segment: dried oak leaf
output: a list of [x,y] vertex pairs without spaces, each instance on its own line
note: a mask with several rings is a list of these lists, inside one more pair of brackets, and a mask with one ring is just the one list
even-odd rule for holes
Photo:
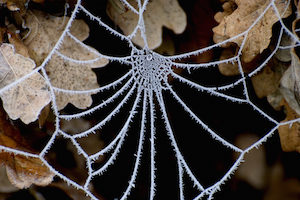
[[[290,62],[291,60],[291,58],[290,49],[278,49],[276,53],[275,52],[275,56],[279,61],[284,62]],[[282,37],[280,42],[280,46],[290,46],[292,43],[290,36],[286,33],[284,33]]]
[[274,110],[280,111],[281,109],[281,102],[283,99],[283,97],[279,89],[277,88],[278,89],[274,92],[268,95],[267,98],[268,103],[272,106]]
[[287,68],[288,66],[274,58],[262,69],[262,70],[255,75],[256,76],[251,77],[252,84],[254,88],[254,90],[258,98],[262,98],[267,96],[275,92],[278,88],[280,84],[280,80],[284,72]]
[[[300,140],[299,136],[300,132],[300,123],[298,122],[296,122],[291,125],[287,124],[288,125],[281,125],[278,129],[282,149],[287,152],[296,151],[300,153]],[[289,105],[289,103],[284,100],[283,99],[282,104],[286,110],[286,119],[283,121],[282,122],[288,121],[299,118],[300,116],[300,115],[295,112]]]
[[1,0],[0,3],[2,4],[6,4],[7,8],[11,11],[17,11],[21,13],[21,15],[25,14],[26,10],[26,5],[28,2],[28,0]]
[[289,105],[296,113],[300,114],[300,108],[299,104],[300,96],[299,97],[300,91],[300,74],[299,76],[300,71],[299,66],[300,68],[300,60],[296,53],[294,49],[292,49],[291,52],[291,65],[284,73],[281,79],[280,84],[280,91],[285,99]]
[[[93,52],[84,47],[68,36],[65,37],[59,51],[59,52],[70,58],[84,61],[99,58],[99,60],[93,63],[84,65],[69,61],[62,58],[58,55],[54,54],[45,68],[53,86],[60,88],[71,90],[87,90],[99,87],[96,75],[92,70],[92,68],[100,67],[104,66],[108,63],[108,59],[101,58]],[[62,33],[69,19],[68,17],[55,17],[37,10],[27,14],[26,21],[26,26],[30,28],[30,33],[24,42],[28,47],[30,56],[35,60],[38,65],[42,63],[54,46]],[[84,109],[92,105],[92,101],[91,94],[76,94],[56,93],[56,103],[59,110],[63,109],[68,103],[70,103],[79,108]],[[89,35],[89,28],[83,20],[74,20],[70,32],[71,34],[81,41],[85,40]]]
[[[225,62],[218,64],[218,68],[220,73],[225,76],[233,76],[240,75],[240,71],[239,69],[238,62],[237,61],[234,61],[230,62]],[[236,45],[232,45],[222,50],[219,60],[222,61],[226,60],[227,59],[232,58],[236,56],[238,52],[238,47],[237,49]],[[254,70],[258,65],[258,63],[261,63],[263,57],[258,56],[250,62],[246,63],[246,62],[241,61],[241,66],[243,70],[244,73],[248,73]]]
[[16,34],[9,31],[7,31],[8,33],[8,37],[9,43],[13,45],[15,49],[16,53],[23,55],[23,56],[28,58],[29,56],[28,48],[25,46],[23,42],[19,36],[19,35]]
[[[214,17],[214,18],[217,23],[221,23],[224,19],[226,17],[232,14],[236,8],[236,3],[235,5],[234,0],[227,0],[229,1],[225,1],[222,6],[223,10],[223,12],[217,12]],[[220,35],[215,34],[214,37],[218,37]],[[215,38],[215,40],[218,40],[218,38]],[[219,38],[222,39],[223,39],[223,37]]]
[[[38,118],[40,112],[50,101],[50,95],[46,85],[45,81],[41,75],[37,71],[29,78],[23,81],[17,85],[3,92],[0,96],[3,102],[3,106],[5,110],[8,114],[11,119],[16,119],[20,118],[23,122],[27,124],[34,121]],[[10,84],[29,73],[36,67],[34,61],[19,54],[15,53],[14,47],[9,44],[2,44],[0,48],[0,88],[2,88],[9,84]]]
[[[237,5],[237,9],[233,11],[230,15],[226,15],[219,17],[220,24],[213,29],[214,35],[215,33],[214,40],[217,44],[218,43],[237,35],[247,30],[263,12],[266,7],[270,4],[271,0],[234,0],[235,4]],[[251,29],[248,34],[242,53],[242,58],[244,62],[250,62],[255,56],[259,54],[268,47],[272,36],[272,25],[278,21],[277,15],[271,6],[266,12],[262,18]],[[282,16],[284,18],[288,16],[292,13],[291,6],[286,4],[290,1],[284,0],[276,0],[275,4],[279,12]],[[232,41],[241,47],[244,37],[240,37]],[[224,13],[229,13],[232,11],[228,12],[226,9]],[[221,14],[216,14],[217,17]],[[227,7],[231,9],[230,5]],[[223,18],[220,22],[220,20],[223,16]]]
[[[187,22],[185,13],[176,0],[157,0],[153,1],[149,1],[148,5],[144,13],[143,12],[145,27],[145,31],[147,38],[148,47],[151,49],[157,48],[162,42],[162,27],[164,26],[168,28],[173,30],[176,34],[180,34],[184,31]],[[121,28],[125,35],[128,35],[132,33],[137,25],[138,24],[139,16],[124,5],[118,0],[110,0],[108,4],[106,10],[109,17]],[[139,31],[132,40],[133,42],[142,47],[144,46],[144,42]],[[134,0],[127,0],[137,11],[138,9],[137,2]]]
[[3,43],[5,39],[5,34],[7,30],[6,27],[0,27],[0,43]]
[[[281,79],[279,90],[287,102],[290,107],[297,113],[300,115],[300,103],[299,105],[300,99],[300,61],[298,53],[298,48],[293,48],[290,50],[291,62],[290,67],[286,70]],[[292,28],[294,35],[298,37],[299,39],[299,35],[296,30],[299,26],[300,20],[300,18],[298,18],[293,21]]]
[[19,188],[27,188],[34,184],[41,186],[45,186],[52,182],[54,174],[50,172],[48,168],[47,167],[43,165],[43,163],[40,159],[36,158],[28,158],[24,156],[16,155],[11,155],[11,160],[7,163],[6,168],[7,173],[9,181],[14,185]]
[[[19,188],[27,188],[33,184],[44,186],[52,182],[54,175],[43,163],[39,158],[27,157],[21,155],[17,155],[5,152],[0,152],[0,161],[5,165],[8,178],[10,182],[14,185]],[[16,149],[33,153],[26,141],[22,136],[17,128],[13,126],[10,122],[6,120],[6,116],[1,109],[0,114],[0,145],[15,149]]]
[[[218,68],[221,74],[227,76],[232,76],[240,74],[239,67],[237,62],[226,62],[218,65]],[[235,56],[236,54],[236,48],[230,47],[228,47],[223,50],[220,56],[220,60],[224,60]]]
[[[19,190],[20,189],[16,187],[9,181],[6,170],[6,166],[2,165],[0,165],[0,193],[8,193],[15,192]],[[0,198],[1,200],[1,195]]]

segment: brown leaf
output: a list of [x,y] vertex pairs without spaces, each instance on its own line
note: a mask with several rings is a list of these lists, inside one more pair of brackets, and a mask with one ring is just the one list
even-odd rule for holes
[[[291,60],[291,58],[290,49],[278,49],[275,55],[276,58],[282,62],[290,62]],[[288,34],[283,34],[282,38],[281,39],[280,46],[288,46],[292,44],[291,39]]]
[[[237,61],[233,61],[235,62],[224,62],[218,65],[218,68],[221,74],[227,76],[231,76],[240,75],[240,72],[239,67]],[[241,66],[244,73],[248,73],[252,71],[257,67],[259,63],[263,62],[264,56],[258,56],[250,62],[246,63],[246,62],[241,61]],[[220,57],[220,61],[227,59],[232,58],[237,55],[238,49],[236,46],[237,45],[232,45],[222,50]]]
[[[60,88],[74,90],[87,90],[99,87],[96,75],[92,70],[92,68],[105,66],[108,62],[107,60],[102,58],[91,64],[86,64],[82,65],[63,59],[58,55],[54,54],[49,62],[46,66],[46,70],[53,86]],[[31,34],[26,38],[25,43],[29,50],[30,56],[35,60],[38,65],[42,63],[45,58],[52,49],[62,33],[69,18],[56,17],[37,11],[35,11],[27,15],[26,24],[31,29]],[[59,50],[59,52],[73,59],[82,60],[88,60],[97,58],[98,56],[80,45],[68,36],[66,36]],[[89,107],[92,103],[91,94],[76,94],[56,93],[56,102],[59,110],[63,109],[68,103],[72,103],[75,106],[83,109]],[[70,31],[78,40],[83,41],[89,36],[89,28],[83,20],[75,20],[73,23]]]
[[[26,188],[33,184],[40,185],[42,186],[51,183],[54,175],[42,162],[39,158],[27,157],[20,155],[15,155],[10,153],[4,152],[0,152],[0,162],[5,163],[8,178],[12,184],[19,188]],[[32,153],[34,153],[20,133],[19,130],[6,120],[2,110],[0,112],[0,145]]]
[[221,23],[224,18],[232,14],[236,8],[236,4],[235,4],[234,0],[228,0],[223,3],[222,7],[224,11],[222,12],[220,12],[216,13],[214,17],[217,22],[220,23]]
[[[221,74],[227,76],[232,76],[240,74],[239,68],[237,62],[231,63],[233,62],[228,62],[227,64],[226,62],[218,65],[218,68]],[[224,49],[221,54],[220,59],[220,60],[224,60],[235,56],[236,52],[236,48],[231,47],[227,47],[229,48]]]
[[9,32],[8,35],[9,33],[8,39],[10,44],[12,44],[14,46],[16,53],[23,55],[25,57],[29,57],[29,53],[27,48],[22,41],[18,35],[14,33]]
[[279,89],[278,90],[278,87],[276,91],[272,93],[267,96],[267,100],[269,103],[275,110],[280,111],[281,109],[281,102],[283,98],[283,97]]
[[11,11],[19,11],[17,12],[21,13],[21,15],[25,14],[26,10],[26,8],[27,0],[6,0],[2,3],[6,3],[7,8]]
[[[3,102],[3,106],[5,110],[8,114],[11,119],[16,119],[20,118],[23,122],[27,124],[36,120],[40,112],[50,101],[50,96],[48,91],[47,86],[43,78],[39,73],[35,73],[29,78],[20,83],[16,86],[3,92],[0,96]],[[16,53],[13,46],[9,44],[2,44],[0,48],[0,88],[12,83],[25,75],[29,73],[35,68],[35,64],[32,60],[21,55]]]
[[299,98],[300,88],[299,80],[300,80],[297,73],[299,73],[300,61],[294,50],[291,50],[291,54],[292,58],[291,66],[286,70],[281,79],[280,84],[280,91],[291,108],[299,114],[300,114]]
[[255,75],[256,76],[251,77],[252,84],[254,88],[256,94],[258,98],[262,98],[267,96],[271,94],[276,91],[280,83],[280,80],[283,74],[283,71],[287,69],[277,61],[276,62],[273,58],[273,61],[268,63],[262,70]]
[[[6,166],[2,165],[0,165],[0,193],[9,193],[14,192],[18,190],[20,189],[16,187],[9,181],[6,170]],[[0,198],[1,200],[1,195]]]
[[[259,98],[266,97],[269,103],[274,109],[280,111],[282,106],[281,102],[284,97],[283,93],[289,92],[291,91],[282,91],[285,90],[289,90],[287,89],[282,88],[282,83],[284,79],[286,79],[286,72],[289,67],[289,63],[282,62],[276,58],[272,58],[271,62],[269,62],[265,68],[256,75],[253,77],[251,79],[254,89],[256,93]],[[285,76],[284,78],[282,77]]]
[[[300,114],[300,103],[299,105],[300,99],[300,74],[299,76],[300,70],[300,61],[298,53],[296,50],[296,48],[292,48],[290,51],[291,61],[290,67],[286,70],[282,77],[280,84],[280,91],[290,107],[297,113]],[[292,28],[294,35],[298,37],[299,39],[299,35],[296,30],[299,26],[300,18],[298,18],[293,21]]]
[[278,162],[270,168],[269,171],[268,177],[269,177],[268,187],[264,195],[263,200],[297,200],[299,199],[300,191],[300,182],[297,178],[288,176],[287,177],[285,173],[284,166],[279,162]]
[[294,4],[297,8],[297,12],[299,13],[300,9],[300,1],[298,0],[294,0]]
[[[244,161],[241,165],[237,170],[236,174],[236,178],[247,182],[252,186],[255,188],[260,189],[264,189],[267,183],[265,175],[267,171],[266,154],[265,150],[263,146],[262,146],[258,149],[254,149],[245,155]],[[253,134],[249,133],[242,133],[237,136],[235,143],[235,145],[242,149],[245,149],[260,139],[259,137]],[[237,159],[239,155],[238,153],[234,153],[235,158]]]
[[[29,54],[27,46],[25,46],[23,42],[17,34],[13,33],[9,33],[9,35],[8,39],[10,43],[14,46],[17,53],[23,55],[25,57],[29,57]],[[39,126],[42,127],[46,120],[50,111],[50,104],[48,104],[48,105],[44,107],[40,113],[39,118]]]
[[[214,35],[214,41],[218,43],[237,35],[247,30],[262,13],[266,7],[270,4],[271,0],[234,0],[238,8],[232,12],[231,9],[233,8],[230,6],[224,7],[225,10],[223,14],[218,14],[216,15],[221,24],[213,28]],[[242,53],[242,59],[246,62],[250,62],[255,56],[259,54],[268,47],[272,36],[272,25],[278,21],[278,19],[274,11],[271,7],[264,15],[256,25],[248,32],[248,36],[244,45]],[[288,1],[276,0],[275,4],[278,9],[279,13],[282,15],[287,5]],[[244,37],[240,37],[232,41],[241,47]],[[289,4],[288,8],[282,17],[288,17],[292,12],[291,7]],[[218,15],[222,15],[220,18]],[[220,20],[223,17],[221,21]]]
[[175,45],[173,40],[169,34],[165,34],[163,37],[163,40],[161,44],[155,51],[160,54],[165,55],[174,55],[176,51],[175,49]]
[[[164,26],[168,28],[173,30],[177,35],[183,32],[186,26],[186,17],[185,13],[180,6],[176,0],[156,0],[154,1],[149,1],[147,8],[143,14],[147,38],[147,42],[150,49],[154,49],[158,47],[162,42],[162,27]],[[107,13],[112,20],[121,28],[125,35],[131,34],[135,28],[139,20],[139,16],[124,5],[118,0],[110,0],[107,6]],[[144,46],[144,42],[139,31],[132,40],[133,42],[142,47]],[[138,9],[137,2],[134,0],[127,1],[136,9]]]
[[[288,125],[283,125],[278,128],[282,150],[287,152],[296,151],[300,153],[300,136],[299,138],[300,132],[300,123],[298,122],[296,122],[291,125],[287,124]],[[284,99],[282,102],[282,104],[285,108],[286,112],[286,118],[282,122],[288,121],[299,118],[300,117],[289,105]]]
[[51,112],[51,107],[49,103],[48,105],[44,107],[44,108],[41,112],[39,116],[39,121],[38,119],[40,129],[45,123],[49,115],[50,110]]
[[12,184],[19,188],[27,188],[34,184],[41,186],[45,186],[52,182],[54,174],[50,172],[48,168],[47,167],[43,165],[43,163],[40,159],[36,158],[26,158],[25,156],[17,155],[10,155],[11,157],[7,163],[6,164],[6,169],[8,177],[8,178]]
[[6,32],[7,31],[5,27],[0,27],[0,44],[4,42],[5,37],[4,36]]

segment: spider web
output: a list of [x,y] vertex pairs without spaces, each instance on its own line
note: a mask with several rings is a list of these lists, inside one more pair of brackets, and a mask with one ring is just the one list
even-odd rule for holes
[[[107,169],[113,165],[125,141],[129,131],[132,127],[133,122],[139,126],[137,147],[132,171],[126,188],[118,199],[127,199],[134,188],[138,173],[145,143],[149,141],[149,151],[150,159],[148,163],[150,170],[149,199],[155,199],[156,191],[156,175],[157,167],[156,158],[159,153],[156,148],[157,138],[156,124],[161,120],[164,125],[165,133],[169,139],[176,159],[177,167],[179,195],[179,199],[185,199],[185,185],[192,183],[197,193],[192,199],[196,200],[205,198],[212,199],[216,192],[221,190],[221,185],[225,183],[237,169],[246,154],[253,149],[257,148],[271,136],[279,126],[293,123],[299,120],[279,122],[260,108],[251,100],[247,83],[247,78],[252,77],[264,67],[279,49],[291,48],[292,46],[284,47],[280,45],[281,38],[285,31],[297,45],[298,40],[285,25],[282,20],[274,0],[272,0],[261,14],[246,31],[220,43],[190,52],[173,56],[164,56],[149,49],[147,43],[143,14],[147,7],[149,0],[137,0],[138,8],[137,10],[125,0],[120,1],[140,17],[135,29],[130,35],[126,36],[112,28],[84,7],[81,0],[78,0],[67,24],[59,39],[43,63],[30,73],[11,84],[0,89],[0,94],[17,85],[37,72],[41,73],[44,77],[50,90],[53,113],[55,114],[55,130],[47,144],[38,155],[2,146],[1,150],[30,157],[39,158],[55,175],[74,187],[85,192],[92,199],[99,199],[89,190],[93,179],[106,173]],[[199,117],[190,107],[172,85],[170,78],[171,77],[180,84],[187,86],[196,93],[207,94],[237,104],[244,104],[252,107],[255,112],[261,115],[273,125],[257,142],[244,149],[239,148],[219,134]],[[239,154],[235,162],[221,178],[209,186],[202,184],[195,174],[197,170],[191,168],[184,156],[175,135],[168,112],[168,107],[166,103],[167,95],[181,107],[195,124],[203,128],[208,135],[215,141],[217,141],[224,147]],[[112,62],[118,63],[127,67],[128,71],[117,79],[98,88],[84,91],[67,90],[53,86],[45,70],[46,65],[55,54],[71,62],[82,64],[92,63],[101,58],[105,58]],[[242,68],[241,55],[250,30],[258,23],[269,9],[273,9],[281,25],[278,40],[274,49],[266,59],[254,70],[246,75]],[[105,55],[97,52],[79,40],[70,33],[70,29],[79,12],[84,14],[113,36],[117,37],[126,42],[131,50],[130,55],[122,57]],[[45,157],[55,141],[60,136],[70,141],[85,159],[88,175],[85,183],[81,185],[70,179],[50,165]],[[240,74],[239,78],[226,84],[209,86],[202,85],[176,72],[173,67],[180,68],[191,74],[199,70],[213,68],[220,63],[237,62]],[[96,133],[120,113],[124,107],[130,103],[130,110],[120,130],[107,146],[96,153],[89,155],[81,146],[77,140]],[[99,94],[114,90],[114,93],[102,102],[86,110],[73,114],[61,114],[56,105],[55,93],[60,92],[70,94]],[[243,38],[243,42],[237,54],[233,57],[219,61],[197,64],[183,63],[179,61],[192,56],[198,55],[233,41],[238,38]],[[70,120],[87,116],[115,102],[117,98],[122,98],[112,110],[100,121],[92,127],[80,133],[72,134],[63,131],[59,125],[62,120]],[[69,37],[86,49],[98,55],[97,59],[81,61],[70,58],[58,51],[65,37]],[[145,47],[141,49],[136,47],[131,40],[139,31],[144,41]],[[97,170],[92,167],[93,163],[104,155],[110,155],[104,164]],[[242,95],[238,96],[225,92],[238,87],[242,87]],[[287,8],[290,2],[287,2]]]

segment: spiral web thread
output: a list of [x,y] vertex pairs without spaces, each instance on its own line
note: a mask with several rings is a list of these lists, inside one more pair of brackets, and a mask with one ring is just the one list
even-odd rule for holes
[[[138,11],[125,0],[120,1],[140,17],[135,29],[130,35],[126,36],[111,28],[83,7],[80,0],[78,0],[67,24],[63,32],[54,47],[41,65],[36,68],[30,73],[14,82],[0,89],[0,94],[17,85],[38,71],[43,75],[49,88],[51,95],[52,108],[55,115],[55,130],[47,144],[38,155],[6,147],[0,146],[0,150],[30,157],[40,158],[47,167],[57,176],[76,188],[83,191],[92,199],[97,199],[88,188],[93,177],[102,175],[117,157],[124,142],[131,123],[136,113],[140,108],[142,113],[138,143],[134,167],[127,187],[120,199],[127,199],[134,187],[144,146],[146,123],[150,123],[150,192],[149,199],[155,199],[156,183],[156,167],[155,158],[156,152],[155,141],[156,127],[155,129],[156,113],[154,102],[158,104],[162,114],[166,132],[171,142],[177,162],[179,193],[181,200],[185,199],[183,174],[187,174],[199,194],[192,199],[196,200],[206,198],[211,200],[214,195],[236,170],[246,154],[254,148],[258,147],[270,137],[276,131],[279,126],[293,123],[299,121],[299,119],[283,122],[278,122],[258,107],[250,100],[245,78],[253,76],[262,69],[279,49],[287,49],[298,45],[298,38],[284,25],[274,0],[270,2],[263,12],[246,31],[220,43],[190,52],[173,56],[164,56],[152,51],[148,48],[143,16],[149,0],[138,0]],[[200,119],[185,103],[174,90],[168,81],[169,76],[189,86],[199,92],[205,92],[223,99],[241,104],[247,104],[273,124],[272,129],[256,142],[246,148],[242,149],[227,141],[220,136]],[[193,121],[202,126],[211,137],[226,147],[238,153],[240,155],[229,170],[216,183],[206,188],[200,183],[187,163],[176,141],[168,116],[162,91],[168,92],[188,114]],[[130,70],[120,78],[108,84],[95,89],[83,91],[75,91],[54,87],[51,83],[45,70],[46,65],[55,53],[64,59],[73,62],[83,64],[92,63],[102,58],[131,66]],[[262,64],[246,76],[242,70],[241,55],[249,32],[262,18],[269,9],[273,9],[281,25],[279,36],[276,46],[272,52]],[[69,31],[76,16],[80,12],[85,14],[92,20],[96,22],[110,33],[127,42],[131,50],[131,56],[116,57],[100,54],[74,37]],[[83,186],[71,180],[52,167],[44,157],[58,136],[62,136],[71,141],[81,155],[85,158],[88,171],[88,178]],[[120,131],[108,145],[100,151],[92,155],[88,155],[79,144],[77,139],[85,137],[99,129],[111,120],[121,109],[130,98],[134,100],[128,117]],[[229,84],[212,87],[204,86],[187,79],[176,73],[171,66],[184,69],[189,72],[203,68],[216,67],[219,63],[238,62],[240,78]],[[71,94],[89,94],[99,93],[116,87],[118,85],[122,86],[114,94],[98,105],[76,114],[61,115],[57,107],[54,93],[59,92]],[[97,110],[102,108],[111,103],[123,93],[127,93],[119,104],[100,122],[88,130],[72,135],[63,131],[60,126],[60,122],[63,118],[68,120],[82,117],[90,114]],[[178,60],[199,54],[231,42],[243,36],[243,42],[236,56],[227,59],[205,63],[197,64],[179,63]],[[97,59],[81,61],[69,58],[58,51],[65,37],[70,37],[89,51],[98,55]],[[110,156],[102,167],[96,170],[92,169],[92,163],[101,156],[111,151]],[[242,84],[243,92],[243,97],[234,97],[221,92],[235,87]],[[142,49],[138,49],[131,40],[139,30],[146,46]],[[294,40],[294,46],[279,46],[284,31]],[[286,3],[286,10],[290,3]],[[149,116],[146,115],[149,109]]]

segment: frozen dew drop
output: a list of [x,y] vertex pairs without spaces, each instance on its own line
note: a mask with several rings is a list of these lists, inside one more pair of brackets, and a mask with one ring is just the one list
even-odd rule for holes
[[147,60],[150,61],[151,61],[153,57],[152,56],[151,54],[148,54],[146,57]]

